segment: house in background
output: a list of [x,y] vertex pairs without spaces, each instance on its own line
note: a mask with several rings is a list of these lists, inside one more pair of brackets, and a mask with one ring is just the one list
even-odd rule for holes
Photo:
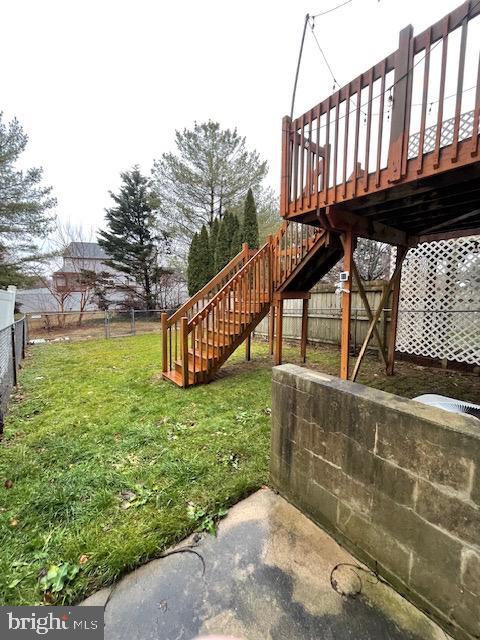
[[[139,287],[129,276],[114,269],[104,262],[109,258],[103,248],[95,242],[78,242],[74,241],[67,246],[62,257],[62,264],[41,287],[18,291],[17,302],[22,313],[48,312],[88,311],[102,309],[114,309],[130,307],[133,300],[138,300],[137,294]],[[185,279],[178,273],[167,269],[159,285],[158,296],[158,308],[175,308],[186,298]]]

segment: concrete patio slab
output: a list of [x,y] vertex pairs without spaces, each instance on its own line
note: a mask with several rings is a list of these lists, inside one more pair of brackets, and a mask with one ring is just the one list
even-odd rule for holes
[[[174,549],[172,554],[147,564],[123,578],[112,590],[105,589],[85,600],[82,605],[107,605],[105,613],[105,640],[190,640],[198,635],[223,634],[251,640],[445,640],[446,634],[422,613],[370,573],[354,566],[359,563],[329,536],[284,499],[266,488],[235,505],[219,526],[217,537],[203,535],[200,540],[192,536]],[[331,575],[332,569],[341,562],[347,565],[341,566]],[[332,587],[331,577],[337,589]]]

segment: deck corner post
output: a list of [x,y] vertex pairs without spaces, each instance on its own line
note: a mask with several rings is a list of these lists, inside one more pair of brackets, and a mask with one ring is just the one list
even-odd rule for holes
[[288,116],[284,116],[282,120],[282,140],[281,163],[281,174],[280,197],[280,214],[283,218],[288,216],[289,202],[290,169],[290,132],[291,130],[292,118]]
[[162,312],[161,317],[161,323],[162,345],[162,372],[166,373],[168,369],[168,355],[167,350],[168,346],[167,335],[167,330],[168,332],[167,325],[168,315],[166,312]]
[[388,172],[390,181],[399,181],[403,174],[404,155],[408,153],[408,136],[410,105],[410,95],[412,80],[410,70],[413,53],[412,49],[413,41],[413,28],[411,24],[400,31],[399,38],[399,47],[395,54],[395,65],[393,102],[391,116],[391,126],[388,159]]
[[182,372],[182,385],[185,389],[189,385],[188,354],[188,317],[182,317],[180,321],[181,352]]
[[354,237],[352,231],[348,231],[344,234],[343,245],[344,250],[343,267],[343,271],[348,272],[348,279],[343,283],[342,302],[341,344],[340,373],[340,378],[348,381],[349,373],[350,330],[352,298],[351,294],[352,284],[352,270],[354,243]]

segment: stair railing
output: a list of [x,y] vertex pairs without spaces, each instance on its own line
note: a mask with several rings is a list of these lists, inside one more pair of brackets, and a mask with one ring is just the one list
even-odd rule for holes
[[226,359],[237,342],[243,340],[243,335],[257,316],[270,306],[272,295],[271,240],[269,239],[243,266],[190,321],[182,317],[180,335],[183,386],[187,386],[199,378],[205,382],[214,367],[217,368]]
[[272,239],[272,249],[273,263],[272,267],[273,275],[273,286],[274,290],[280,287],[302,261],[320,238],[326,234],[324,229],[304,224],[291,221],[285,221]]
[[250,259],[250,251],[247,244],[244,244],[241,251],[209,282],[195,294],[191,297],[178,309],[169,318],[166,313],[162,314],[161,320],[162,328],[162,371],[166,372],[173,369],[180,353],[180,346],[179,342],[181,329],[182,319],[185,318],[189,320],[195,316],[224,286],[244,265]]

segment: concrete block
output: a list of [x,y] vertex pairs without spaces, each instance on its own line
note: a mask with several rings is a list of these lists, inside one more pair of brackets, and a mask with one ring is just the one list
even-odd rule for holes
[[383,493],[392,499],[398,504],[413,507],[416,478],[411,474],[389,462],[374,455],[373,465],[374,469],[374,484],[377,490]]
[[308,515],[323,527],[334,532],[337,516],[338,501],[337,497],[318,484],[312,479],[308,482],[305,500],[305,505],[308,510]]
[[406,578],[409,572],[410,550],[397,542],[394,537],[380,528],[376,527],[373,523],[344,504],[340,501],[338,513],[337,527],[341,532],[352,544],[365,552],[394,574]]
[[316,454],[324,456],[326,449],[326,445],[325,441],[326,435],[324,431],[316,424],[312,422],[308,422],[305,420],[298,419],[296,435],[299,446]]
[[[461,555],[461,583],[464,588],[474,595],[480,598],[480,553],[468,547],[463,547]],[[477,605],[480,607],[480,599]],[[479,611],[479,618],[480,616],[480,610]]]
[[480,546],[480,509],[474,507],[469,501],[463,500],[453,494],[449,494],[433,485],[427,482],[419,481],[418,486],[418,496],[415,508],[416,512],[431,523],[449,532],[464,541]]
[[463,596],[462,590],[456,581],[448,579],[439,571],[435,563],[427,561],[415,555],[414,554],[410,575],[409,586],[419,593],[448,619],[449,613],[461,600]]
[[394,463],[429,481],[447,486],[457,491],[468,491],[470,487],[473,461],[478,453],[477,449],[480,444],[480,436],[478,441],[446,429],[442,423],[434,425],[419,421],[415,415],[406,413],[393,415],[390,421],[378,424],[377,455]]
[[452,582],[458,582],[460,571],[460,558],[462,547],[461,543],[424,520],[412,510],[404,506],[396,504],[393,500],[376,491],[373,499],[372,518],[374,522],[392,536],[401,544],[413,550],[415,555],[432,564],[435,572]]
[[472,500],[476,505],[480,507],[480,464],[475,464],[475,467],[472,469],[473,473],[473,479],[471,495]]

